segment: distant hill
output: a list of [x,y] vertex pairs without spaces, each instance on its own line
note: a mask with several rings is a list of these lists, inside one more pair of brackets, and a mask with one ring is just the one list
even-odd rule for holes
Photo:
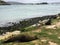
[[22,4],[24,3],[18,2],[13,2],[9,1],[11,2],[6,2],[12,5],[15,5]]
[[36,5],[45,4],[49,4],[47,2],[37,3],[25,3],[17,2],[13,2],[9,1],[11,2],[6,2],[12,5]]
[[10,5],[10,4],[4,1],[0,1],[0,5]]
[[49,4],[46,2],[41,2],[43,3],[39,3],[42,4]]
[[53,4],[60,4],[60,2],[53,2],[55,3],[50,3]]

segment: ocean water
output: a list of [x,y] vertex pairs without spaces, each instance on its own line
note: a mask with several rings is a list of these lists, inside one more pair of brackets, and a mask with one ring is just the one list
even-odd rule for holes
[[38,17],[48,15],[52,15],[60,13],[60,4],[56,5],[58,4],[54,5],[50,5],[52,4],[48,5],[1,5],[0,8],[0,22],[1,26],[3,23],[10,22],[14,22],[14,21],[23,19],[27,18]]

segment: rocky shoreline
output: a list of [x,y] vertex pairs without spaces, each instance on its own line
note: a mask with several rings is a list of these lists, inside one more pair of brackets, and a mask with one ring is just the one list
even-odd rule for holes
[[9,24],[13,24],[12,25],[5,27],[0,27],[0,33],[2,34],[7,32],[11,32],[16,30],[20,30],[20,31],[29,26],[33,26],[33,25],[37,26],[41,26],[41,24],[44,25],[51,25],[51,20],[54,19],[55,19],[60,16],[60,14],[55,14],[57,15],[51,15],[39,17],[32,18],[21,20],[23,21],[19,21],[19,23],[15,23],[9,22]]

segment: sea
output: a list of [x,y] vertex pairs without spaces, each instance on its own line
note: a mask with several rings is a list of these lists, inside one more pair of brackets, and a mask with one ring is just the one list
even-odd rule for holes
[[60,13],[60,4],[48,4],[46,5],[0,5],[0,26],[1,26],[7,23],[8,22],[14,22],[19,21],[23,19],[30,18],[39,17],[47,15],[54,15]]

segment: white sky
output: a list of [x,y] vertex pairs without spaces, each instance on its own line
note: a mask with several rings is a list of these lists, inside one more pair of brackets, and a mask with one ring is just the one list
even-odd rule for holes
[[60,0],[3,0],[6,1],[13,1],[22,2],[26,3],[35,2],[60,2]]

